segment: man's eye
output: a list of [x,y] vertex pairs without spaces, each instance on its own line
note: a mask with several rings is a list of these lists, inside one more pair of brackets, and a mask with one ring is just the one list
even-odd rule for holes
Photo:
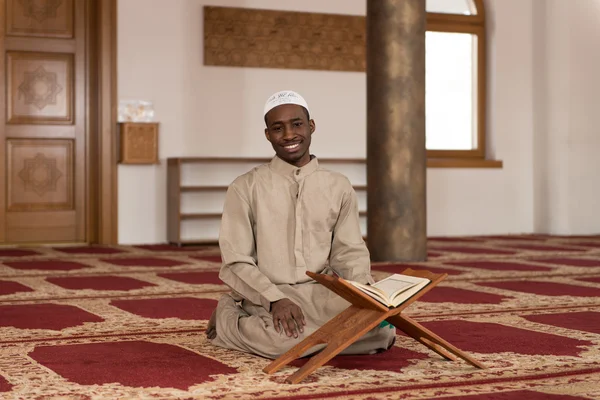
[[301,126],[302,124],[302,122],[298,122],[294,123],[294,126]]

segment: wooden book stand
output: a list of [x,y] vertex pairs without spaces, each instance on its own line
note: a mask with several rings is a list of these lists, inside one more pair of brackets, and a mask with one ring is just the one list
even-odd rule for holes
[[306,351],[316,345],[326,344],[325,348],[315,355],[304,365],[286,379],[286,383],[298,383],[338,354],[369,331],[379,325],[382,321],[386,321],[448,360],[455,361],[458,356],[473,366],[484,369],[484,366],[409,317],[401,314],[403,310],[446,278],[448,274],[436,274],[426,271],[406,269],[401,274],[427,278],[431,280],[429,284],[416,294],[396,308],[389,308],[372,298],[337,276],[332,276],[308,272],[306,274],[351,303],[349,307],[263,369],[265,373],[270,374],[277,371],[290,362],[298,358]]

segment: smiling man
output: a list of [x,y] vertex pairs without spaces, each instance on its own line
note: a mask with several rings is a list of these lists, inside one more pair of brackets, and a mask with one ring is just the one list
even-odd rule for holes
[[[275,151],[275,156],[269,163],[255,168],[234,180],[228,189],[223,210],[219,242],[223,261],[219,278],[233,290],[222,296],[208,324],[207,336],[216,345],[275,359],[349,306],[348,302],[309,278],[305,271],[329,274],[335,273],[344,278],[372,284],[369,253],[361,235],[356,194],[346,176],[321,168],[317,158],[310,154],[311,139],[316,127],[304,98],[292,90],[274,93],[267,101],[264,109],[265,135]],[[342,354],[370,354],[391,348],[395,339],[395,329],[390,326],[373,329],[345,350]],[[320,350],[321,345],[308,350],[305,356]]]

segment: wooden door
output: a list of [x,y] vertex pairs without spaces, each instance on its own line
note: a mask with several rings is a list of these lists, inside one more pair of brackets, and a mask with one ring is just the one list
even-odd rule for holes
[[89,169],[90,117],[88,95],[89,71],[86,53],[89,41],[86,37],[89,0],[0,0],[0,19],[3,23],[0,49],[3,59],[0,68],[2,86],[0,93],[0,176],[3,180],[0,186],[0,243],[86,242],[87,197]]

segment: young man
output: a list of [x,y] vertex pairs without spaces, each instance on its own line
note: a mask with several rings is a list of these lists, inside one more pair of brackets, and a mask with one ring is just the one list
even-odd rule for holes
[[[283,91],[270,96],[264,107],[265,135],[277,155],[269,163],[255,168],[234,180],[227,191],[222,218],[219,242],[223,261],[219,278],[232,289],[231,293],[222,296],[208,324],[207,335],[215,345],[256,354],[268,358],[277,358],[345,309],[350,304],[307,276],[306,271],[329,274],[334,272],[344,278],[372,284],[369,253],[361,235],[356,195],[349,180],[341,174],[323,169],[309,150],[315,123],[310,117],[308,106],[300,95],[292,91]],[[346,349],[342,354],[368,354],[388,349],[394,343],[395,329],[390,326],[374,329]],[[323,348],[317,346],[304,354],[311,354]]]

